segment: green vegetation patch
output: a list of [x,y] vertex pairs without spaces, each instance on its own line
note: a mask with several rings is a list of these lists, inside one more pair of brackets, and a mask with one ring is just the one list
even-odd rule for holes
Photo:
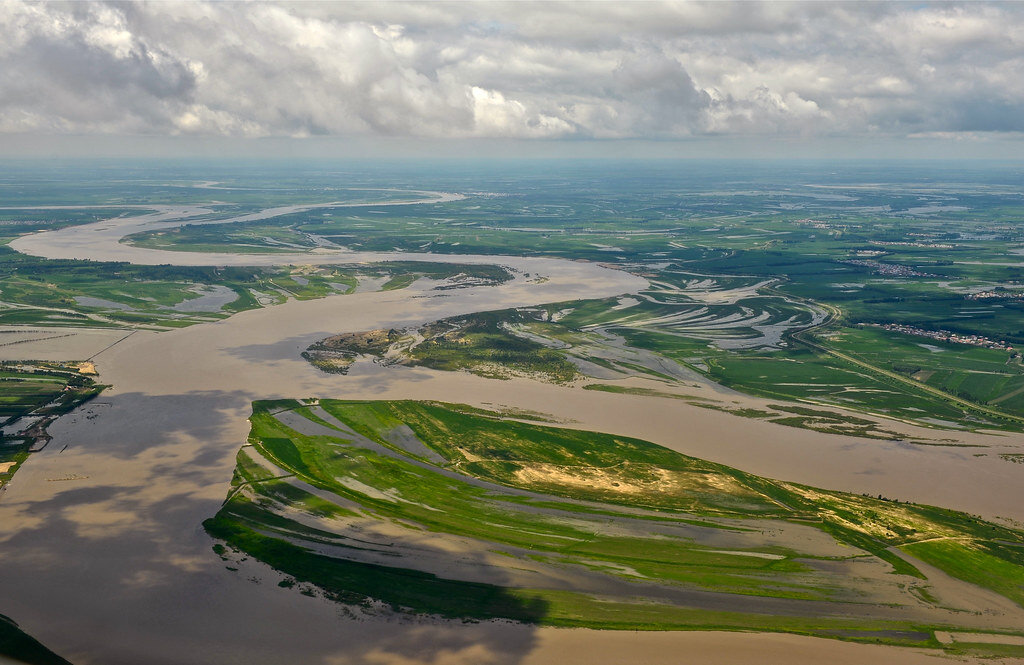
[[444,371],[464,370],[492,378],[507,378],[513,376],[532,376],[556,383],[567,383],[579,376],[575,366],[559,352],[539,342],[509,332],[507,325],[520,319],[515,311],[487,312],[436,321],[416,330],[376,330],[338,335],[321,340],[308,348],[303,356],[325,371],[344,371],[362,354],[392,363],[423,366]]
[[996,592],[1009,598],[1018,604],[1024,606],[1024,549],[995,542],[980,541],[933,540],[926,542],[910,543],[900,548],[955,577]]
[[[654,629],[702,628],[775,630],[870,641],[936,646],[931,631],[970,624],[929,600],[927,577],[888,548],[900,547],[956,577],[1023,601],[1012,592],[1024,573],[1024,532],[985,522],[960,512],[884,499],[833,492],[765,478],[680,454],[642,440],[523,422],[480,409],[427,402],[361,402],[324,400],[311,404],[281,401],[255,404],[249,445],[241,450],[232,494],[206,529],[240,555],[255,556],[296,581],[314,585],[330,598],[371,609],[379,601],[393,610],[472,620],[499,618],[552,625]],[[946,550],[942,562],[931,546],[952,541],[971,544],[968,550]],[[987,579],[975,578],[969,570],[983,563]]]

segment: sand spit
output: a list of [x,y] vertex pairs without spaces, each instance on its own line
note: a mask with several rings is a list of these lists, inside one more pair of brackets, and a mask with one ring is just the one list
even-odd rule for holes
[[[52,444],[25,463],[0,504],[0,587],[5,590],[0,610],[51,648],[80,665],[243,663],[471,663],[475,664],[650,663],[933,663],[938,658],[912,651],[789,636],[730,633],[604,633],[491,623],[467,625],[353,614],[336,604],[277,587],[280,575],[251,559],[232,572],[214,553],[200,522],[216,512],[228,490],[236,453],[247,436],[250,404],[255,399],[318,397],[365,399],[416,398],[510,407],[551,414],[569,426],[628,434],[764,475],[828,487],[922,501],[1024,520],[1022,467],[990,457],[973,457],[974,449],[914,446],[828,435],[754,421],[673,400],[601,393],[520,380],[498,381],[464,374],[357,363],[348,376],[324,375],[298,356],[309,344],[332,334],[407,326],[480,310],[634,293],[647,285],[644,280],[588,263],[518,258],[334,253],[322,255],[338,263],[395,258],[509,265],[518,276],[504,285],[433,292],[422,280],[406,290],[338,296],[244,312],[222,321],[161,333],[139,331],[94,357],[101,380],[114,388],[51,426]],[[221,264],[221,256],[157,252],[117,244],[124,227],[99,239],[88,228],[125,222],[116,219],[51,235],[35,234],[15,242],[23,251],[65,253],[102,260],[113,247],[118,260]],[[232,265],[289,261],[288,257],[224,255]]]

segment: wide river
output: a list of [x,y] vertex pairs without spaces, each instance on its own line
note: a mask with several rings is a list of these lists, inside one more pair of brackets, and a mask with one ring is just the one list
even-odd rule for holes
[[[95,357],[103,382],[114,386],[94,402],[54,423],[52,443],[26,463],[0,501],[2,613],[15,618],[29,633],[77,664],[306,663],[676,663],[681,652],[694,656],[686,662],[897,663],[933,662],[932,656],[910,651],[781,635],[702,633],[642,634],[542,628],[495,623],[469,625],[350,615],[343,607],[276,586],[280,576],[257,562],[247,561],[234,573],[214,554],[200,523],[215,513],[226,495],[238,447],[245,442],[250,404],[256,399],[318,397],[370,399],[414,398],[520,408],[551,414],[570,426],[637,436],[691,454],[773,477],[948,506],[986,515],[1024,520],[1024,466],[999,460],[997,451],[1021,452],[1019,437],[961,436],[986,448],[923,446],[840,437],[768,424],[665,399],[601,393],[520,380],[504,381],[411,368],[356,367],[348,376],[324,375],[298,356],[313,341],[338,332],[405,326],[461,313],[638,292],[647,285],[644,279],[591,263],[521,257],[372,254],[319,250],[314,254],[195,254],[138,248],[118,242],[127,234],[179,225],[211,211],[195,206],[154,206],[137,215],[21,237],[10,246],[35,256],[192,265],[343,264],[392,260],[498,264],[511,268],[516,278],[502,285],[438,291],[425,279],[401,291],[358,293],[247,311],[222,321],[166,332],[138,331]],[[316,205],[270,209],[245,219],[263,219]],[[458,195],[439,194],[389,205],[457,200]]]

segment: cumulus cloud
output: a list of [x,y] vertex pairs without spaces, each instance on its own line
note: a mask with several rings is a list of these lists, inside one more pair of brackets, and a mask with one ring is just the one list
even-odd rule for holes
[[1012,4],[673,3],[259,3],[191,2],[58,4],[0,0],[0,132],[244,136],[358,135],[442,138],[667,138],[697,136],[895,136],[1024,131],[1024,6]]

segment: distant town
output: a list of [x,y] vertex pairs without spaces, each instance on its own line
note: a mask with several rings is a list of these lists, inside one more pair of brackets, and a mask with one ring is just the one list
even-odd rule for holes
[[970,300],[1007,299],[1018,298],[1024,297],[1024,292],[1020,291],[998,290],[990,290],[966,295],[965,299]]
[[866,324],[879,327],[886,330],[911,335],[931,338],[939,341],[970,345],[1013,352],[1013,346],[1007,342],[996,340],[980,335],[967,335],[944,330],[929,330],[901,324],[889,323],[887,324]]
[[911,267],[897,264],[888,264],[870,260],[850,259],[841,262],[847,264],[860,266],[868,268],[876,273],[889,276],[908,277],[941,277],[938,275],[919,271]]
[[872,240],[869,244],[883,246],[903,246],[936,249],[951,249],[955,247],[955,245],[943,243],[939,243],[916,241],[884,241]]

